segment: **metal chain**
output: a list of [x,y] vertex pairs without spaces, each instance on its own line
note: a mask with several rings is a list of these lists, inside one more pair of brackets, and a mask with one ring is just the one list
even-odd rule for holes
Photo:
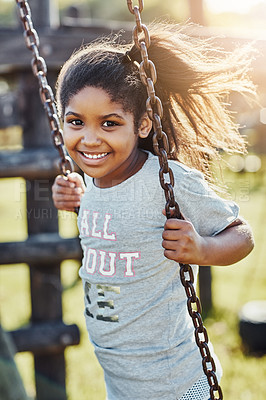
[[[133,38],[135,45],[140,51],[142,60],[139,67],[140,76],[142,83],[146,86],[148,97],[146,103],[147,114],[153,123],[154,136],[153,134],[153,144],[154,150],[159,159],[160,168],[159,173],[160,183],[165,193],[166,202],[165,209],[167,218],[182,218],[179,207],[174,196],[174,177],[173,172],[168,163],[169,144],[167,135],[162,129],[161,121],[163,114],[163,107],[160,99],[156,95],[154,84],[155,85],[157,78],[156,69],[154,63],[148,58],[148,49],[150,45],[150,37],[147,26],[141,23],[141,15],[144,5],[144,0],[138,0],[138,5],[133,6],[133,0],[127,0],[128,8],[131,14],[135,15],[136,25],[133,29]],[[218,399],[223,400],[223,395],[217,379],[215,362],[210,353],[208,342],[208,335],[201,316],[201,305],[194,288],[194,277],[191,265],[180,263],[180,278],[186,292],[187,298],[187,307],[195,329],[195,339],[201,353],[203,370],[207,377],[210,388],[210,395],[212,400]],[[139,38],[140,33],[144,35],[144,39]],[[169,182],[165,182],[165,176],[168,176]]]
[[34,28],[31,16],[31,10],[27,0],[16,0],[19,10],[19,14],[23,25],[25,42],[28,49],[32,52],[33,56],[31,63],[33,74],[37,78],[39,85],[40,97],[47,115],[50,127],[54,145],[58,151],[60,156],[60,168],[63,174],[66,176],[73,171],[73,165],[72,161],[66,152],[64,145],[63,136],[55,103],[54,95],[52,89],[49,85],[47,79],[47,66],[45,61],[39,54],[39,39],[38,34]]
[[[163,114],[163,109],[161,101],[156,95],[154,86],[157,79],[156,69],[153,63],[148,57],[148,49],[150,45],[150,38],[147,26],[141,23],[141,14],[143,10],[144,4],[143,0],[138,0],[138,6],[133,6],[133,0],[127,0],[128,9],[135,17],[136,25],[133,29],[133,37],[135,45],[139,49],[141,54],[140,75],[142,83],[146,86],[148,96],[146,104],[147,114],[152,121],[154,130],[153,141],[154,150],[159,159],[160,168],[159,175],[161,185],[165,193],[166,203],[165,209],[167,218],[182,218],[179,208],[174,196],[174,175],[168,163],[169,144],[167,135],[162,129],[161,121]],[[27,0],[16,0],[24,30],[24,36],[27,48],[32,51],[33,57],[31,62],[33,73],[38,80],[40,89],[40,96],[49,121],[53,142],[61,157],[60,166],[63,174],[67,176],[73,169],[73,165],[71,159],[67,156],[64,145],[62,132],[55,104],[53,92],[47,81],[47,67],[45,61],[39,54],[39,38],[32,21],[31,16],[31,11]],[[180,264],[180,277],[188,298],[187,303],[188,311],[192,319],[195,330],[195,338],[201,354],[203,369],[209,382],[211,399],[223,399],[222,391],[216,376],[216,367],[208,346],[208,337],[206,329],[203,325],[200,301],[196,294],[194,287],[194,278],[191,266],[187,264]],[[144,34],[144,40],[139,39],[139,34]],[[169,182],[165,182],[165,175],[169,176]],[[189,280],[185,275],[189,274]]]

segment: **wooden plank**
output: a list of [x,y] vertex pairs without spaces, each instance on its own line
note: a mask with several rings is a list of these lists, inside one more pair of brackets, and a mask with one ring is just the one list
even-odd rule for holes
[[20,151],[0,151],[0,178],[11,177],[22,177],[29,180],[42,179],[48,179],[53,178],[60,173],[59,162],[59,155],[55,148],[51,147],[41,147],[43,148],[29,149],[24,149]]
[[28,327],[9,332],[10,335],[15,345],[17,352],[22,352],[29,351],[35,354],[42,354],[62,352],[66,346],[75,345],[79,344],[80,340],[80,334],[78,326],[75,324],[67,325],[60,321],[56,321],[54,322],[30,324]]
[[[82,44],[91,42],[103,35],[109,35],[111,32],[118,33],[120,29],[124,29],[123,38],[124,40],[129,41],[131,37],[131,30],[124,27],[126,26],[121,24],[121,26],[114,30],[110,29],[108,25],[102,26],[89,26],[85,28],[81,27],[61,27],[56,30],[43,31],[42,29],[39,30],[40,44],[40,53],[45,59],[49,69],[53,69],[58,70],[64,62],[72,54],[75,49],[79,48]],[[0,29],[0,46],[1,50],[0,55],[0,73],[4,73],[21,69],[30,68],[31,52],[26,48],[22,32],[9,29]]]
[[[40,53],[46,60],[49,70],[54,70],[58,71],[64,62],[72,53],[75,49],[79,48],[82,44],[91,42],[103,35],[109,35],[111,32],[116,33],[123,31],[121,38],[127,42],[131,42],[131,25],[121,23],[102,23],[98,22],[98,25],[78,26],[62,26],[57,29],[47,30],[39,29],[40,43]],[[235,34],[228,30],[205,27],[193,28],[191,35],[205,37],[214,37],[215,42],[222,48],[231,51],[236,45],[242,45],[255,40],[254,46],[259,52],[258,56],[253,63],[254,70],[258,80],[266,81],[266,71],[264,67],[266,60],[266,36],[259,38],[253,38],[249,32],[244,34],[239,35]],[[31,53],[25,46],[21,31],[10,29],[0,29],[0,74],[14,72],[21,69],[30,68]]]
[[[40,233],[31,235],[26,241],[20,242],[14,242],[0,243],[0,256],[1,264],[9,264],[24,263],[38,265],[44,265],[44,271],[46,263],[50,264],[60,262],[67,259],[75,259],[80,260],[82,256],[82,252],[79,239],[77,237],[64,239],[59,236],[58,233]],[[49,209],[45,209],[41,210],[35,209],[33,217],[37,221],[42,219],[51,220],[52,215],[49,211]]]

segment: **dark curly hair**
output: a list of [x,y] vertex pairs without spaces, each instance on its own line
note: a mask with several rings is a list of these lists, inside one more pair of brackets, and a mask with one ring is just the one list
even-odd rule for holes
[[[196,38],[187,34],[187,25],[182,26],[166,23],[156,23],[149,27],[151,42],[149,49],[149,58],[154,62],[157,72],[156,93],[163,103],[164,113],[162,120],[163,129],[167,134],[171,150],[169,158],[176,159],[200,170],[208,177],[210,169],[210,162],[213,158],[217,159],[220,150],[244,152],[245,148],[245,142],[225,103],[230,92],[234,91],[251,97],[255,97],[255,88],[248,75],[252,59],[250,49],[246,48],[237,49],[231,53],[224,52],[214,46],[210,40]],[[105,90],[113,101],[120,103],[125,111],[132,112],[134,117],[135,133],[142,115],[145,113],[145,105],[147,96],[146,89],[141,82],[138,70],[138,65],[141,61],[140,51],[133,45],[125,45],[117,44],[113,38],[102,38],[97,41],[83,47],[74,53],[64,65],[59,75],[57,85],[57,102],[60,114],[64,116],[64,111],[71,97],[87,86],[99,87]],[[139,147],[152,151],[152,131],[147,139],[140,139]]]

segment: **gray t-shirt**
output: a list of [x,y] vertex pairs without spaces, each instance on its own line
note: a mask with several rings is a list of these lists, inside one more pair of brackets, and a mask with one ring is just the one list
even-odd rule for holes
[[[178,264],[164,257],[162,245],[162,235],[165,218],[162,212],[165,205],[164,193],[160,186],[158,173],[159,165],[157,157],[149,153],[148,158],[141,170],[122,183],[110,188],[97,188],[90,177],[86,177],[87,188],[83,198],[78,219],[81,242],[84,254],[80,275],[83,281],[85,296],[85,309],[86,325],[98,359],[104,370],[108,400],[177,400],[196,382],[203,376],[200,352],[194,340],[194,328],[187,310],[185,291],[180,281]],[[199,234],[205,236],[215,235],[224,229],[238,217],[238,207],[232,202],[222,200],[207,185],[200,173],[174,161],[169,161],[175,177],[175,196],[184,217],[192,222]],[[196,278],[198,267],[192,266]]]

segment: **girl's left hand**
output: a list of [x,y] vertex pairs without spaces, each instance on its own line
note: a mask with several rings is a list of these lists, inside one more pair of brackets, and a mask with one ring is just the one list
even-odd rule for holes
[[204,242],[204,238],[197,233],[192,223],[188,221],[173,218],[167,220],[164,226],[162,246],[164,247],[164,254],[166,258],[185,264],[195,264],[202,265],[203,258]]

